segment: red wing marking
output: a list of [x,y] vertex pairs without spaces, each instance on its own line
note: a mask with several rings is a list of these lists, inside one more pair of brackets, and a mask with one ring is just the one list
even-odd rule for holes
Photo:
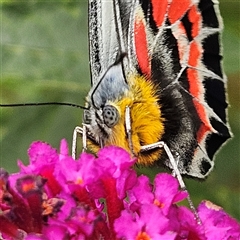
[[155,22],[157,26],[158,27],[162,26],[164,21],[164,17],[167,11],[168,4],[168,0],[162,0],[161,3],[162,4],[159,4],[159,0],[152,0],[153,16]]
[[146,23],[143,12],[139,9],[136,13],[135,17],[134,26],[134,36],[135,44],[137,59],[139,66],[143,74],[149,77],[150,77],[151,73],[150,61],[148,49],[149,49],[148,45],[147,36],[147,32],[146,34],[147,29],[146,27]]
[[192,6],[190,9],[188,14],[189,20],[193,25],[192,26],[192,33],[191,31],[192,38],[194,38],[199,35],[200,30],[201,22],[202,19],[200,14],[196,6]]
[[197,133],[197,139],[198,143],[202,143],[203,139],[204,140],[211,130],[210,131],[209,126],[207,126],[204,124],[202,124]]
[[187,74],[189,81],[189,91],[194,98],[193,99],[194,104],[198,114],[203,124],[199,130],[197,134],[198,136],[196,137],[200,140],[199,141],[203,138],[207,131],[214,131],[209,121],[209,119],[207,115],[205,107],[199,102],[202,100],[203,100],[203,86],[202,86],[198,70],[190,68],[187,69]]
[[190,49],[189,54],[188,65],[193,67],[197,67],[199,64],[200,59],[202,54],[201,46],[197,42],[193,40],[190,44]]
[[191,0],[182,0],[180,5],[179,0],[173,0],[170,6],[168,16],[171,23],[172,24],[176,22],[177,20],[181,19],[185,12],[189,9],[192,4]]

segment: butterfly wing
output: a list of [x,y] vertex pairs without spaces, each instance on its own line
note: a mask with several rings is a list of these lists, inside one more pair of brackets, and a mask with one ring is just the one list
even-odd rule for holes
[[194,1],[186,0],[158,1],[150,0],[148,1],[139,1],[135,8],[134,15],[132,41],[134,43],[136,67],[140,73],[148,76],[153,82],[159,86],[160,101],[159,102],[163,116],[165,119],[165,133],[161,140],[165,141],[173,152],[177,152],[180,156],[179,162],[179,166],[181,173],[201,178],[205,177],[213,167],[213,157],[215,153],[219,148],[230,136],[229,129],[227,124],[226,113],[227,104],[225,92],[226,78],[223,72],[221,64],[220,34],[222,30],[222,21],[219,14],[218,5],[217,1],[206,0]]
[[[111,1],[97,0],[89,0],[89,25],[90,59],[93,85],[97,85],[102,77],[117,58],[118,54],[123,52],[127,53],[128,62],[126,71],[134,71],[151,81],[158,89],[159,101],[158,101],[163,119],[164,133],[158,140],[163,141],[168,145],[173,153],[179,154],[179,169],[181,173],[200,178],[207,176],[214,166],[213,157],[215,153],[219,148],[230,136],[226,115],[227,108],[225,91],[226,78],[221,68],[220,35],[222,28],[222,22],[219,14],[217,1],[205,0],[194,1],[190,0],[139,0],[131,1],[115,0]],[[124,85],[122,93],[119,95],[120,88],[107,84],[108,81],[106,77],[97,89],[92,88],[96,98],[92,97],[95,102],[104,103],[99,97],[113,95],[112,102],[120,98],[128,87],[121,76],[120,80],[115,80],[119,85]],[[171,167],[166,156],[162,153],[160,161]],[[91,90],[89,96],[93,96]],[[146,121],[142,119],[137,121]]]
[[127,39],[126,39],[128,30],[131,8],[132,10],[133,1],[125,0],[115,0],[111,1],[97,0],[89,0],[89,37],[90,63],[92,79],[92,84],[96,84],[102,76],[112,64],[116,61],[117,55],[121,52],[126,52],[125,48],[127,44]]

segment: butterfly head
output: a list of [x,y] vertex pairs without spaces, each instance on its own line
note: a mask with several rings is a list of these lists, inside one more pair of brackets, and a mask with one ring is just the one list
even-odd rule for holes
[[83,121],[87,128],[89,136],[99,145],[102,146],[106,145],[108,139],[111,137],[114,127],[119,124],[121,117],[121,111],[116,103],[120,99],[124,97],[129,88],[127,83],[126,83],[124,74],[122,69],[122,65],[120,61],[110,67],[97,83],[97,84],[93,86],[89,93],[87,97],[86,106],[87,109],[84,112]]
[[[159,149],[149,154],[141,154],[141,146],[157,142],[160,139],[164,132],[164,126],[159,103],[158,104],[159,98],[157,94],[156,89],[151,82],[146,80],[144,77],[132,72],[125,76],[122,62],[119,61],[110,67],[98,82],[90,91],[87,98],[86,109],[84,112],[84,124],[87,130],[87,147],[96,152],[102,147],[108,145],[115,145],[124,148],[138,157],[138,162],[147,166],[159,158]],[[134,149],[130,149],[126,125],[126,121],[125,111],[128,106],[130,109],[131,133],[131,141]]]

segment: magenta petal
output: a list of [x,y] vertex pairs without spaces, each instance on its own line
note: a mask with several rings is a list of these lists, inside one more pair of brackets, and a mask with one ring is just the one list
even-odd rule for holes
[[62,139],[60,143],[60,160],[65,157],[69,155],[69,151],[68,146],[66,139]]
[[162,174],[157,174],[154,180],[155,191],[155,195],[160,197],[162,198],[166,197],[166,198],[170,197],[173,198],[178,192],[179,185],[177,179],[175,178],[169,174],[165,173],[160,173]]
[[124,210],[121,212],[121,216],[117,219],[115,220],[114,224],[114,228],[116,232],[118,238],[135,239],[139,231],[139,229],[136,219],[135,213],[132,213],[126,210]]
[[213,204],[209,201],[204,201],[199,205],[198,209],[199,215],[202,221],[205,228],[206,235],[209,236],[209,239],[240,239],[240,225],[236,220],[232,218],[226,213],[220,207]]
[[71,214],[72,209],[76,207],[77,205],[77,203],[73,197],[74,196],[72,196],[68,194],[63,193],[59,194],[58,198],[63,200],[64,203],[63,204],[60,211],[57,214],[57,219],[60,221],[64,222]]
[[28,166],[24,166],[21,161],[18,161],[18,165],[21,171],[19,172],[24,173],[30,173],[39,174],[39,171],[40,173],[42,167],[46,167],[46,166],[50,167],[54,166],[55,163],[59,161],[59,157],[56,149],[52,148],[49,144],[43,142],[37,141],[39,142],[33,142],[30,146],[28,153],[30,161],[30,163]]
[[126,170],[122,172],[121,176],[117,179],[116,186],[118,193],[118,197],[121,199],[125,198],[127,194],[127,190],[131,189],[136,183],[137,179],[137,176],[136,171],[132,170]]
[[121,216],[115,222],[114,227],[117,234],[117,237],[127,239],[138,239],[138,236],[141,236],[141,234],[145,234],[149,239],[161,239],[161,236],[167,236],[167,238],[162,238],[165,239],[171,239],[171,240],[175,238],[176,234],[171,234],[168,230],[169,220],[163,215],[161,211],[157,206],[150,204],[145,204],[140,207],[139,211],[139,215],[135,213],[132,213],[126,210],[122,211]]
[[46,163],[54,162],[58,161],[58,157],[57,150],[53,148],[48,144],[43,142],[37,141],[39,142],[33,142],[30,146],[29,151],[28,149],[28,154],[30,158],[30,162],[33,163],[34,163],[37,161],[42,161]]
[[78,175],[78,165],[77,161],[74,161],[70,158],[66,158],[66,157],[60,161],[55,167],[53,174],[53,175],[60,185],[64,191],[64,192],[69,193],[69,184],[74,183],[78,180],[77,179],[81,177],[79,173]]
[[170,207],[173,202],[174,204],[174,199],[177,198],[181,199],[181,197],[185,196],[185,194],[177,196],[180,193],[179,188],[179,184],[176,178],[175,178],[169,174],[165,173],[160,173],[162,174],[157,174],[154,180],[155,192],[155,197],[156,201],[155,201],[158,206],[161,207],[164,214],[167,215]]
[[68,157],[63,158],[56,166],[54,171],[54,175],[63,188],[66,193],[69,193],[73,191],[73,187],[71,186],[75,186],[74,188],[75,190],[78,186],[81,187],[85,187],[89,185],[94,184],[98,179],[99,174],[99,170],[97,167],[96,161],[94,156],[90,154],[84,153],[82,153],[80,159],[76,161],[75,162],[72,158]]
[[79,160],[78,159],[79,167],[80,171],[81,169],[81,174],[85,185],[86,184],[91,184],[96,182],[99,178],[100,173],[98,173],[102,170],[98,168],[97,160],[95,158],[92,154],[82,153]]
[[148,230],[150,235],[154,236],[154,234],[159,234],[164,233],[168,231],[169,220],[163,215],[161,210],[156,206],[151,204],[145,204],[141,206],[140,211],[140,216],[141,220],[145,222],[146,230]]
[[109,172],[109,174],[115,178],[119,177],[119,176],[123,170],[128,169],[132,166],[134,165],[135,161],[130,158],[130,154],[122,148],[113,146],[109,146],[102,149],[98,152],[98,163],[104,170],[105,171]]
[[183,206],[182,206],[177,209],[178,215],[178,219],[180,226],[179,232],[178,233],[178,237],[179,235],[181,239],[193,239],[204,240],[206,239],[204,229],[202,225],[198,224],[192,211],[187,208]]
[[151,185],[148,177],[143,175],[142,174],[139,178],[138,176],[137,182],[133,188],[129,192],[130,203],[135,205],[135,207],[137,203],[137,205],[144,204],[153,203],[154,199],[154,196],[152,192],[152,185]]
[[[70,234],[67,228],[67,225],[59,224],[53,222],[47,226],[43,229],[43,234],[44,238],[43,239],[51,240],[62,239],[70,239]],[[34,240],[34,238],[31,238],[31,240]]]
[[68,226],[69,231],[71,234],[82,233],[86,236],[90,236],[93,232],[94,231],[95,221],[97,220],[98,216],[99,215],[95,213],[95,211],[89,209],[88,206],[83,206],[79,205],[78,207],[72,209],[72,211],[71,215],[67,220],[66,222]]
[[181,190],[183,191],[179,191],[174,197],[172,202],[174,203],[178,203],[178,202],[182,201],[187,198],[189,194],[188,193],[186,190]]
[[[131,159],[129,153],[122,149],[118,147],[109,146],[104,148],[99,151],[97,161],[94,162],[99,171],[99,179],[98,181],[106,183],[111,179],[115,179],[116,184],[115,188],[117,188],[117,196],[122,200],[126,195],[126,191],[132,187],[135,183],[137,178],[136,172],[131,169],[131,167],[134,163],[134,160]],[[103,184],[101,192],[101,187],[98,182],[93,184],[96,186],[89,185],[87,186],[90,191],[91,189],[91,194],[99,197],[99,194],[102,193],[102,197],[106,197],[106,188]],[[98,178],[95,176],[95,181]],[[96,191],[93,192],[94,188]],[[97,185],[98,191],[96,188]]]

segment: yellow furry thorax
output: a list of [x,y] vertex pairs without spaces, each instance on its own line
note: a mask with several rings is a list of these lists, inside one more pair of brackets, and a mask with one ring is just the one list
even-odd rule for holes
[[[128,74],[127,79],[129,89],[124,96],[114,102],[108,102],[118,109],[120,117],[119,121],[112,129],[112,134],[105,141],[106,145],[113,145],[121,147],[131,153],[125,127],[125,110],[127,106],[130,108],[132,141],[133,145],[133,151],[137,158],[137,163],[141,165],[151,165],[160,158],[161,150],[159,149],[146,152],[140,152],[142,146],[158,142],[164,133],[164,120],[161,115],[161,107],[158,102],[159,98],[156,87],[150,80],[146,80],[144,77],[137,74]],[[100,147],[89,140],[88,145],[93,152],[97,152]]]

